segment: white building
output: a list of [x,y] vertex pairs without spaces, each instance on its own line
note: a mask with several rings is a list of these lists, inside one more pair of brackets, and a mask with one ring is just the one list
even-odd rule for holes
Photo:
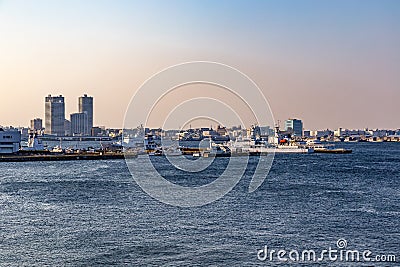
[[9,154],[18,152],[20,147],[21,137],[21,133],[17,129],[13,129],[5,130],[1,128],[0,129],[0,154]]

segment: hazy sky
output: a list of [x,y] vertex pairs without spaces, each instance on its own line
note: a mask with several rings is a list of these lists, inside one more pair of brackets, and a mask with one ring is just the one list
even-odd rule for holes
[[128,103],[136,89],[150,76],[168,66],[188,61],[199,60],[216,61],[230,65],[245,73],[259,85],[270,103],[275,119],[283,120],[292,117],[302,118],[307,129],[344,127],[355,128],[399,128],[400,70],[400,0],[286,1],[71,1],[0,1],[0,125],[28,126],[29,120],[35,117],[44,117],[44,97],[49,94],[63,94],[66,98],[66,114],[78,111],[78,97],[85,93],[94,96],[95,106],[95,125],[105,125],[109,127],[121,127]]

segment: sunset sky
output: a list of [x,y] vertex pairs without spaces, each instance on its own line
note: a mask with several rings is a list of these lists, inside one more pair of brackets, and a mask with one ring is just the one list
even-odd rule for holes
[[220,62],[234,67],[249,76],[261,89],[269,102],[275,118],[282,120],[292,117],[303,118],[305,129],[343,128],[399,128],[400,70],[400,1],[395,0],[279,1],[44,1],[0,1],[0,125],[28,126],[30,119],[37,117],[44,118],[44,96],[63,94],[66,98],[66,114],[78,111],[78,97],[86,93],[94,97],[95,107],[95,125],[104,125],[108,127],[122,127],[124,115],[132,95],[143,82],[157,72],[169,66],[195,60]]

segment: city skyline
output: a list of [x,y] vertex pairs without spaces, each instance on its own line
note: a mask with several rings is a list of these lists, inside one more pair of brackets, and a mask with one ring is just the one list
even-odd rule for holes
[[[94,125],[105,125],[112,128],[122,128],[125,111],[133,94],[145,80],[166,67],[184,62],[196,60],[207,60],[220,62],[233,66],[246,74],[258,84],[269,102],[276,120],[294,117],[302,118],[306,129],[342,128],[398,128],[396,99],[400,98],[400,79],[397,74],[400,64],[400,1],[347,1],[331,3],[310,1],[217,2],[210,1],[196,2],[159,1],[149,2],[64,2],[38,1],[32,2],[0,1],[0,41],[2,104],[0,108],[0,125],[27,126],[33,117],[45,118],[41,99],[50,92],[54,95],[62,94],[66,99],[65,114],[76,112],[76,104],[68,101],[81,94],[82,90],[96,98]],[[9,115],[16,103],[30,108],[19,108]]]
[[[49,94],[45,97],[44,106],[44,112],[42,117],[40,116],[32,117],[26,125],[18,125],[12,124],[10,125],[0,124],[1,127],[29,128],[35,130],[45,130],[45,134],[56,134],[51,132],[51,127],[47,126],[50,122],[51,116],[50,111],[46,120],[46,114],[47,110],[51,110],[55,108],[48,105],[53,103],[54,101],[56,105],[62,105],[60,115],[65,117],[60,119],[71,124],[73,116],[76,124],[76,126],[70,125],[68,128],[64,123],[63,130],[61,129],[59,124],[57,131],[64,131],[68,134],[69,128],[81,129],[79,132],[71,133],[69,134],[79,134],[90,135],[92,127],[103,127],[107,129],[123,129],[123,127],[111,127],[107,125],[93,124],[93,118],[95,118],[93,104],[95,103],[94,96],[89,96],[85,92],[83,95],[78,97],[78,111],[74,111],[70,113],[65,112],[65,106],[67,103],[63,94],[55,95]],[[128,127],[125,129],[133,129],[142,126],[151,129],[176,130],[185,129],[192,129],[205,127],[216,128],[219,126],[230,128],[238,127],[249,128],[255,125],[273,128],[277,126],[286,131],[290,127],[310,131],[329,130],[336,130],[340,129],[347,130],[396,130],[400,129],[400,126],[392,128],[385,127],[381,128],[377,127],[364,127],[360,128],[354,127],[341,127],[309,128],[304,126],[304,119],[298,116],[293,116],[285,119],[275,118],[275,125],[262,124],[256,123],[246,126],[238,124],[221,124],[214,120],[205,118],[199,118],[178,127],[170,127],[164,128],[160,125],[148,125],[140,124],[134,127]],[[296,122],[301,123],[297,126],[293,126]],[[80,115],[85,115],[84,118]],[[39,123],[40,119],[40,128]]]

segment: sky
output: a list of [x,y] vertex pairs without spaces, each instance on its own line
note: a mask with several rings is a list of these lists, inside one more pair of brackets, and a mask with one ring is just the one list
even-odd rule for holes
[[[94,124],[117,128],[122,128],[126,110],[134,93],[149,77],[170,66],[190,61],[208,61],[219,62],[234,67],[249,76],[259,87],[268,101],[275,119],[282,121],[290,117],[302,118],[305,129],[348,128],[400,128],[399,108],[400,90],[400,0],[347,0],[325,1],[309,0],[249,1],[77,1],[0,1],[0,125],[28,126],[31,118],[44,118],[44,97],[49,94],[66,96],[66,115],[78,111],[78,97],[86,93],[94,97]],[[164,110],[171,109],[171,104],[166,104]]]

